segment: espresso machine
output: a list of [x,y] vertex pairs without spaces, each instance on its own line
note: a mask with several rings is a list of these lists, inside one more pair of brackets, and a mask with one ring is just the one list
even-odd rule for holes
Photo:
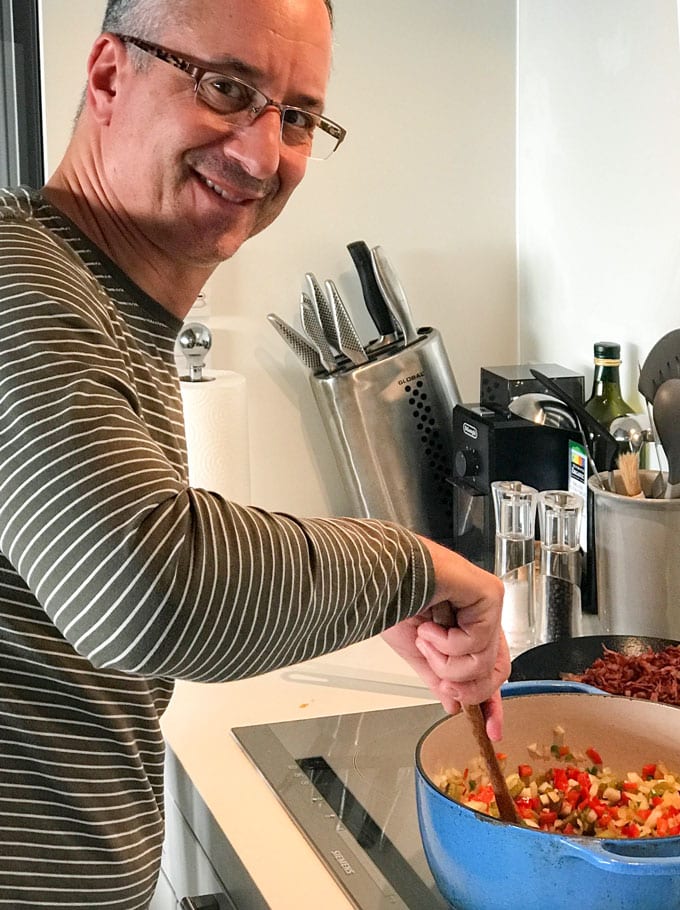
[[450,481],[452,487],[453,549],[488,571],[494,571],[495,535],[495,519],[491,485],[494,480],[516,480],[540,490],[567,489],[569,469],[569,442],[580,439],[580,433],[571,416],[558,408],[552,409],[549,420],[539,423],[513,412],[514,402],[543,402],[544,411],[550,396],[529,370],[534,368],[555,381],[570,395],[582,404],[584,395],[584,377],[556,364],[533,364],[482,368],[480,378],[480,404],[456,404],[452,417],[452,470]]

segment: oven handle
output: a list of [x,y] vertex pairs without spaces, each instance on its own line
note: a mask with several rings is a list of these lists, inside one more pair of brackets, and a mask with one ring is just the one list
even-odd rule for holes
[[180,903],[181,910],[238,910],[237,906],[229,896],[225,893],[219,893],[200,896],[189,896],[182,899]]

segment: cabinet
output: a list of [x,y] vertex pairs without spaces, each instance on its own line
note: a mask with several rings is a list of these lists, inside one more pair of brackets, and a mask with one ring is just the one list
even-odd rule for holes
[[187,896],[220,895],[219,904],[221,910],[270,910],[268,906],[170,747],[166,751],[165,786],[166,808],[166,831],[159,884],[149,910],[178,910],[181,900]]

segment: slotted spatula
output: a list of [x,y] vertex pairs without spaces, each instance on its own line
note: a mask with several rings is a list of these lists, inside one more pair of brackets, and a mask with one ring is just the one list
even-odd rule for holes
[[661,385],[667,380],[673,378],[680,378],[680,329],[675,329],[663,336],[651,349],[640,371],[638,386],[638,390],[648,402],[653,403],[656,393]]
[[665,499],[671,499],[680,498],[680,378],[670,378],[661,384],[656,393],[653,404],[655,425],[668,462],[668,481],[665,492]]

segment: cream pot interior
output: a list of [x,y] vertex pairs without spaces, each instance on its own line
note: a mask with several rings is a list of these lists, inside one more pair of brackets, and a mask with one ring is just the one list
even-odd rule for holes
[[[506,766],[509,774],[515,764],[529,760],[528,745],[535,743],[549,747],[554,741],[553,731],[558,724],[565,730],[564,742],[578,753],[591,746],[599,750],[605,765],[620,774],[641,768],[642,764],[662,761],[672,770],[680,772],[680,714],[676,708],[641,700],[604,695],[573,693],[558,693],[504,698],[504,737],[495,749],[508,755]],[[421,770],[436,783],[444,772],[454,766],[461,770],[479,753],[472,732],[465,718],[460,714],[445,721],[431,731],[422,741],[419,752]],[[542,769],[542,764],[531,756],[531,762],[537,772]],[[544,763],[546,768],[553,764],[552,760]]]

